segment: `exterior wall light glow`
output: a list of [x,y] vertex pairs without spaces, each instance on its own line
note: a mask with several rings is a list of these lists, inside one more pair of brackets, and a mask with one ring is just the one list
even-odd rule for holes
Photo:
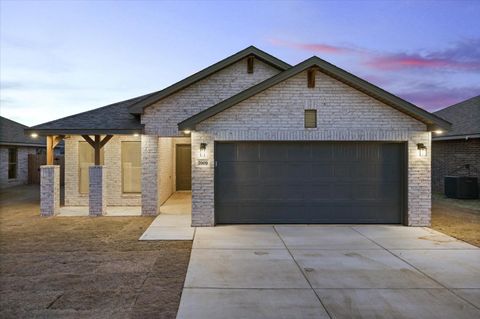
[[207,144],[205,143],[200,143],[200,152],[199,154],[200,158],[205,159],[207,156],[206,152]]
[[427,147],[422,143],[418,143],[417,145],[418,155],[421,157],[426,157],[427,155]]
[[36,133],[31,133],[30,137],[31,136],[33,138],[37,138],[38,136],[38,134]]
[[133,135],[134,137],[138,137],[140,135],[138,133],[134,133]]
[[183,133],[187,135],[191,133],[191,131],[189,130],[184,130]]
[[442,134],[444,132],[441,130],[435,130],[434,133],[438,134]]

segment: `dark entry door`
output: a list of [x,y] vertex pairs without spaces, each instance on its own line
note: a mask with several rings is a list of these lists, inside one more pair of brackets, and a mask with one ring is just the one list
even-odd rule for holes
[[215,223],[401,223],[405,200],[404,184],[405,160],[403,143],[371,142],[230,142],[216,144],[215,149],[217,165],[215,169]]
[[176,147],[176,190],[191,190],[191,145],[183,144],[177,144]]

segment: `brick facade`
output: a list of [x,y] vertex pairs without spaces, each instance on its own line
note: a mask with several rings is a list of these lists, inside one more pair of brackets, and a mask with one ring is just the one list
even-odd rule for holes
[[[136,137],[132,135],[116,135],[103,147],[104,161],[104,168],[110,172],[107,181],[107,194],[106,199],[109,206],[141,206],[141,194],[123,193],[122,188],[121,155],[121,142],[126,141],[140,141],[140,137]],[[79,136],[71,136],[65,139],[65,206],[88,206],[88,193],[80,193],[79,188],[79,143],[85,140]]]
[[40,210],[41,216],[53,216],[57,214],[59,210],[60,206],[60,167],[57,165],[42,165],[41,168],[41,174],[40,197]]
[[455,173],[462,175],[467,174],[467,170],[464,168],[466,164],[470,164],[471,168],[471,174],[478,177],[480,180],[480,138],[470,139],[434,141],[432,143],[432,191],[436,193],[444,193],[444,176],[450,175]]
[[101,165],[95,165],[89,167],[89,216],[100,216],[106,214],[107,202],[107,184],[108,176],[106,168]]
[[[196,226],[214,226],[214,168],[212,159],[209,167],[199,167],[195,164],[198,157],[196,146],[203,142],[208,144],[209,158],[213,159],[215,141],[269,140],[274,141],[310,140],[341,141],[408,141],[408,224],[414,226],[430,225],[431,196],[430,185],[431,159],[429,150],[427,157],[418,157],[416,143],[424,143],[430,151],[431,133],[427,132],[424,124],[352,88],[321,73],[317,73],[316,88],[307,88],[307,77],[305,71],[204,121],[197,126],[197,131],[192,132],[192,223]],[[318,121],[318,129],[304,129],[304,109],[317,109]]]
[[[324,74],[317,72],[315,88],[307,88],[307,76],[305,71],[262,92],[200,123],[191,134],[192,154],[192,225],[197,226],[214,226],[214,151],[215,141],[299,141],[307,140],[332,141],[398,141],[408,143],[408,224],[414,226],[425,226],[430,224],[431,195],[431,135],[424,124],[387,105]],[[244,59],[146,108],[140,120],[145,126],[145,135],[141,136],[142,150],[142,195],[126,198],[121,192],[121,180],[113,180],[119,177],[120,154],[120,141],[134,137],[116,136],[105,147],[105,166],[108,172],[107,205],[118,205],[141,204],[143,215],[156,215],[161,204],[175,189],[175,144],[189,143],[190,137],[179,137],[184,134],[178,131],[178,123],[201,111],[278,73],[277,69],[256,60],[254,74],[248,74]],[[86,197],[78,193],[78,138],[74,137],[66,140],[66,205],[82,203],[86,205]],[[318,128],[304,129],[304,109],[316,109]],[[197,166],[200,143],[207,143],[209,166]],[[417,152],[417,143],[424,143],[428,147],[427,157],[418,157]]]
[[280,72],[280,71],[258,60],[255,61],[255,68],[254,73],[247,74],[247,59],[244,59],[232,65],[154,104],[145,109],[141,121],[145,126],[145,130],[146,134],[153,134],[165,137],[182,135],[178,130],[177,124],[191,116],[224,100],[258,83],[263,81]]
[[8,151],[9,147],[5,146],[0,146],[0,188],[4,188],[18,185],[27,184],[28,180],[28,154],[36,154],[38,148],[32,147],[17,147],[17,178],[13,179],[8,179]]

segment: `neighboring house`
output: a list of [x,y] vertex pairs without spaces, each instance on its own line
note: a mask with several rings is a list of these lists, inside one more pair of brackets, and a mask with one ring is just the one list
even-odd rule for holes
[[480,179],[480,95],[445,108],[436,112],[436,115],[452,123],[451,131],[440,134],[434,134],[433,138],[432,153],[432,186],[433,192],[444,193],[444,176],[453,175],[466,175],[475,176]]
[[[27,131],[47,135],[52,144],[65,137],[65,205],[89,205],[90,215],[104,214],[106,205],[142,205],[142,215],[157,215],[163,202],[176,190],[192,190],[192,226],[241,223],[401,223],[414,226],[429,225],[431,212],[431,130],[449,130],[448,122],[365,81],[317,57],[313,57],[292,66],[254,47],[249,47],[163,90],[33,127]],[[43,167],[42,214],[51,215],[58,211],[57,169],[52,166]]]
[[0,187],[2,188],[24,184],[27,184],[28,180],[28,154],[38,154],[45,151],[45,137],[39,137],[35,138],[25,135],[24,130],[29,127],[0,116]]

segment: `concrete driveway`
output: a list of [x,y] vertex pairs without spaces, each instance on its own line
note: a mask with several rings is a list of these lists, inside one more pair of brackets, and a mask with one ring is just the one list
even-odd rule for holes
[[407,318],[480,318],[480,249],[428,228],[414,228],[399,226],[302,226],[223,226],[212,228],[198,228],[195,235],[191,257],[177,318]]

